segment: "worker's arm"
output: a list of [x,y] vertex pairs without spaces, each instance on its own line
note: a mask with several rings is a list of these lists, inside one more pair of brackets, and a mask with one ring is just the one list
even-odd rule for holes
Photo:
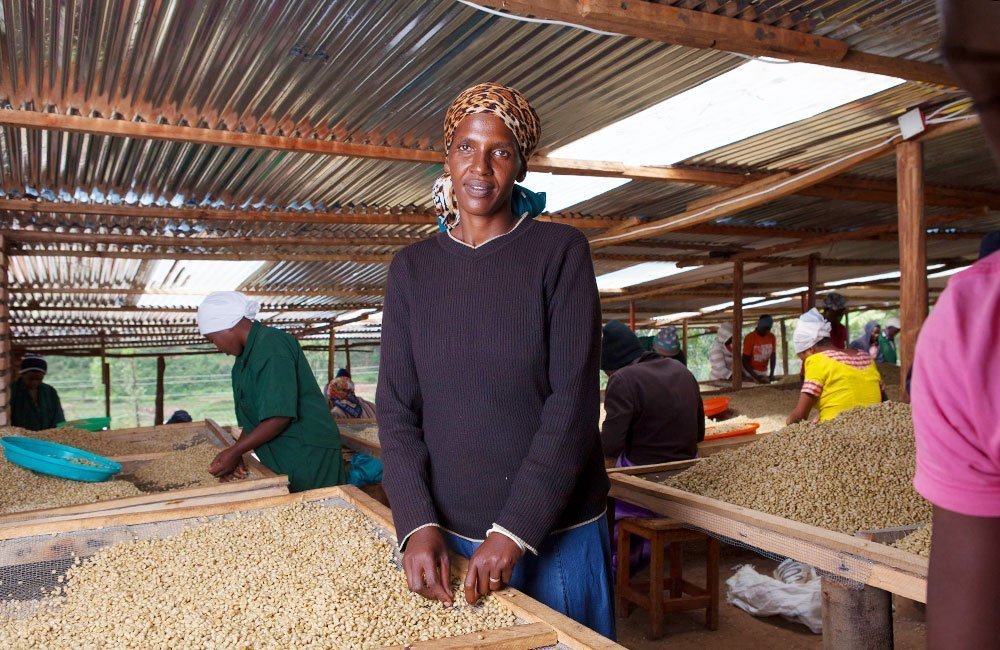
[[632,387],[628,382],[617,375],[609,378],[605,394],[604,404],[606,415],[601,432],[601,441],[604,455],[606,459],[606,466],[613,467],[618,457],[625,449],[628,434],[633,420],[637,416]]
[[217,455],[210,466],[209,471],[213,476],[222,477],[232,473],[238,467],[243,455],[270,441],[282,433],[292,421],[290,417],[272,417],[261,422],[248,434],[244,434],[236,441],[234,445],[224,450]]
[[810,413],[818,400],[819,398],[804,392],[800,394],[800,398],[795,408],[786,420],[786,424],[793,424],[807,419]]
[[961,514],[934,506],[932,542],[928,582],[927,622],[928,626],[928,646],[931,650],[949,648],[982,648],[995,647],[1000,634],[1000,618],[996,614],[996,606],[1000,601],[1000,556],[996,549],[1000,537],[1000,517],[976,517]]
[[777,358],[775,350],[770,357],[770,370],[769,381],[773,382],[775,378],[776,364]]
[[765,379],[754,371],[752,364],[752,356],[744,354],[741,356],[743,370],[754,380],[759,383],[766,383]]

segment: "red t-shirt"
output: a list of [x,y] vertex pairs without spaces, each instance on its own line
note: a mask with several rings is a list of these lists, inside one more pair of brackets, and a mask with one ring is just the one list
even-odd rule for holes
[[848,331],[845,325],[838,323],[833,323],[831,329],[830,337],[831,341],[836,348],[843,350],[847,348],[848,336]]
[[768,372],[770,359],[776,348],[776,338],[774,334],[770,332],[762,336],[758,334],[755,329],[744,337],[742,352],[743,356],[751,356],[751,365],[755,372],[764,373]]

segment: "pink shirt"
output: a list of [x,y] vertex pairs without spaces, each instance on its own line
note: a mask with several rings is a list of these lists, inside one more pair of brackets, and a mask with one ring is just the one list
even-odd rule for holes
[[914,485],[918,492],[936,506],[964,515],[983,517],[1000,517],[1000,345],[997,335],[1000,324],[1000,253],[995,253],[952,278],[920,333],[916,351],[911,398],[916,435],[917,463]]

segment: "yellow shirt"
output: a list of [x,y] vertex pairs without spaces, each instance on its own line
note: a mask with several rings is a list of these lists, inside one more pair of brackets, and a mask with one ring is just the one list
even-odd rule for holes
[[876,404],[881,401],[881,377],[872,359],[866,354],[855,354],[851,351],[828,350],[809,356],[805,362],[805,374],[802,392],[818,397],[817,406],[821,421],[832,419],[844,411],[855,407]]

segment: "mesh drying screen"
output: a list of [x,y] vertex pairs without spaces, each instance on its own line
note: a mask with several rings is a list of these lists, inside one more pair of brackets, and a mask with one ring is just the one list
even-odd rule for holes
[[[156,540],[175,536],[189,528],[215,524],[236,518],[260,518],[280,512],[280,507],[229,514],[105,528],[103,529],[36,536],[0,541],[0,637],[5,629],[4,618],[24,620],[34,615],[54,616],[57,626],[63,625],[63,605],[58,597],[47,595],[66,584],[62,582],[68,571],[75,582],[81,575],[73,565],[117,544],[139,543],[143,540]],[[388,632],[383,627],[378,634],[402,634],[404,638],[393,643],[416,640],[423,635],[441,636],[467,633],[515,624],[517,620],[495,600],[488,600],[471,610],[456,600],[456,607],[446,609],[433,605],[413,594],[400,594],[406,587],[387,588],[383,597],[378,587],[352,581],[346,588],[342,585],[332,591],[315,588],[317,584],[333,584],[311,573],[305,578],[280,566],[285,557],[269,558],[258,547],[257,554],[247,558],[248,562],[261,565],[260,569],[252,568],[250,572],[268,584],[265,601],[270,598],[272,589],[288,593],[281,581],[295,580],[289,589],[296,592],[303,590],[311,591],[305,602],[312,604],[315,598],[337,598],[332,609],[324,604],[311,611],[311,619],[302,613],[304,609],[295,607],[276,597],[274,617],[297,620],[300,616],[306,621],[302,624],[314,634],[317,625],[329,632],[330,618],[344,617],[336,623],[365,640],[373,616],[359,616],[365,620],[358,622],[358,607],[366,607],[362,611],[369,612],[375,609],[375,602],[386,603],[397,611],[391,616],[385,611],[377,612],[375,621],[384,617],[395,622],[402,621]],[[321,635],[314,644],[302,640],[310,638],[305,631],[297,637],[300,626],[297,621],[292,625],[294,632],[286,638],[286,628],[254,629],[249,633],[253,647],[368,647],[365,643],[343,645],[344,634],[339,635],[340,642],[327,644]],[[368,568],[374,557],[354,538],[330,540],[330,544],[346,544],[349,550],[340,552],[337,571],[344,571],[344,561]],[[135,576],[130,574],[123,579],[121,575],[106,581],[126,591],[135,581],[160,580],[164,577],[154,566],[135,566]],[[229,611],[233,607],[245,609],[248,596],[245,586],[211,597],[219,611]],[[370,533],[389,542],[379,548],[393,549],[389,565],[399,572],[399,556],[388,532],[367,517]],[[171,614],[169,626],[178,625],[199,619],[200,614],[187,612],[195,604],[178,598],[176,608],[184,611]],[[101,574],[87,573],[100,584],[105,584],[105,571],[121,571],[121,563],[107,562],[108,556],[101,555]],[[196,559],[197,567],[205,567],[204,572],[197,574],[209,583],[210,567],[218,557],[208,555]],[[325,508],[348,509],[354,508],[343,499],[335,498],[313,503]],[[261,606],[261,590],[255,590],[250,599],[256,599],[254,606]],[[292,530],[289,535],[307,535],[302,539],[317,539],[308,536],[309,530]],[[80,616],[79,596],[74,610],[70,610],[72,616]],[[178,588],[175,583],[172,589],[163,588],[164,593],[173,594]],[[293,556],[290,564],[299,564],[304,560]],[[317,622],[317,612],[326,612],[326,617]],[[174,601],[172,596],[165,606],[172,610]],[[238,522],[232,522],[244,533],[247,529]],[[168,564],[176,571],[176,564],[165,558]],[[202,642],[193,647],[210,647]],[[135,647],[146,647],[143,643],[136,642]],[[362,605],[349,603],[356,598]],[[375,559],[376,565],[386,560]],[[8,629],[17,629],[12,622]],[[197,634],[199,629],[196,624],[193,632]],[[115,611],[117,616],[121,611],[120,606]],[[40,607],[50,608],[40,613]],[[161,628],[169,624],[160,621]],[[261,642],[255,642],[259,633]],[[230,538],[226,538],[228,551]],[[317,554],[313,554],[314,567]],[[8,642],[3,647],[12,647]],[[17,642],[13,647],[22,647]],[[149,557],[140,553],[138,557]],[[108,647],[118,647],[113,643]]]

